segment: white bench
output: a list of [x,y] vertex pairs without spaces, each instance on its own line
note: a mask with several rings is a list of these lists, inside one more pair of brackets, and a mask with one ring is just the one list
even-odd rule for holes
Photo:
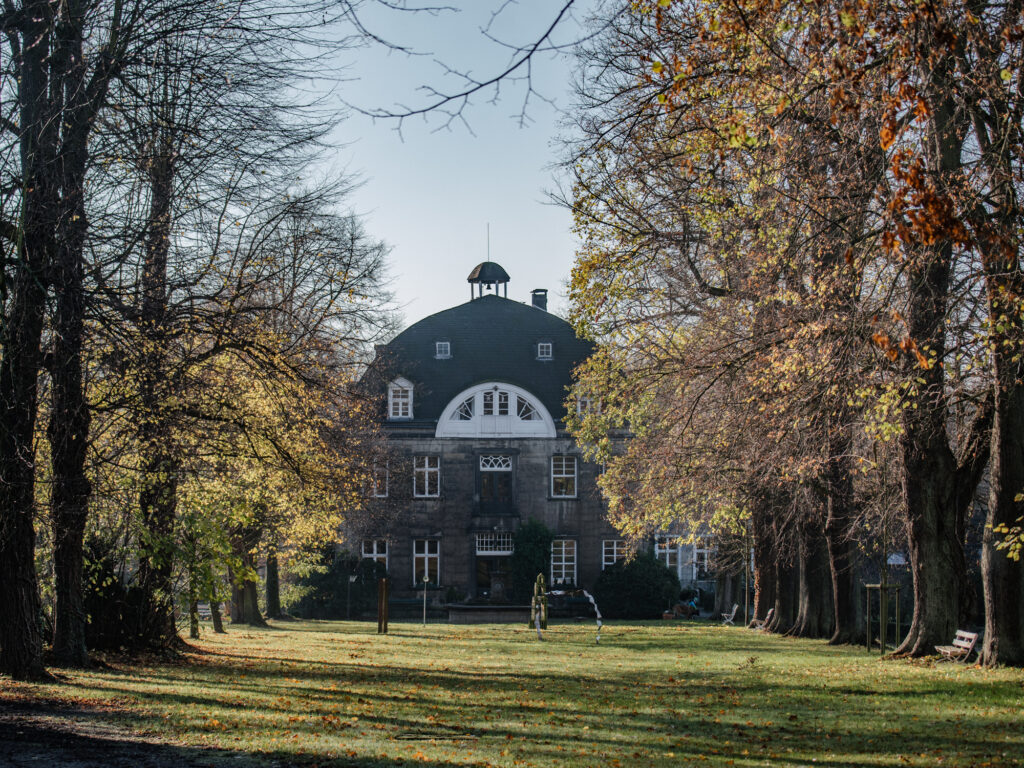
[[751,624],[751,628],[761,631],[766,631],[773,617],[774,611],[774,607],[772,607],[763,620],[754,619]]
[[974,649],[978,638],[978,633],[974,633],[961,630],[957,630],[956,635],[951,645],[935,646],[935,648],[945,659],[966,661]]

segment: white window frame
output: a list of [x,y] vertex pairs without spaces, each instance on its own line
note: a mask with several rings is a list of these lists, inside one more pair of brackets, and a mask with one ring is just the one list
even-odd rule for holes
[[361,550],[363,559],[372,560],[376,562],[383,562],[386,570],[389,565],[389,547],[386,539],[370,539],[363,540]]
[[575,585],[577,577],[577,543],[575,539],[557,538],[552,541],[551,550],[550,582],[552,586],[563,585]]
[[[372,481],[372,493],[375,498],[387,498],[389,494],[389,462],[382,466],[374,464],[373,468]],[[380,478],[383,470],[383,490],[381,487]]]
[[428,583],[435,587],[440,586],[440,539],[434,538],[430,539],[413,539],[413,564],[412,577],[414,587],[423,587],[423,582],[419,574],[425,571],[430,578]]
[[412,383],[404,379],[397,379],[389,384],[388,397],[388,415],[390,420],[413,419],[414,389]]
[[[578,463],[577,456],[558,454],[551,457],[550,466],[550,492],[552,498],[577,498],[578,492]],[[572,485],[570,493],[556,491],[556,480],[567,480],[571,478]],[[567,462],[571,462],[571,474],[567,469]]]
[[537,359],[544,360],[548,360],[553,359],[553,342],[539,342],[537,345]]
[[625,558],[625,542],[621,539],[604,539],[602,542],[602,570],[603,570],[613,565],[617,562]]
[[[702,580],[706,580],[710,574],[710,564],[715,550],[710,536],[697,536],[693,545],[693,554],[692,575],[693,581]],[[702,578],[699,573],[703,569],[706,575]]]
[[501,454],[496,455],[488,454],[481,454],[479,458],[479,469],[483,472],[512,472],[512,461],[510,456]]
[[[414,456],[413,487],[413,498],[436,498],[440,496],[440,457],[435,455]],[[431,480],[433,480],[433,492],[431,492]]]
[[682,559],[681,546],[678,540],[678,536],[670,534],[657,534],[655,538],[655,557],[679,577],[681,578]]
[[463,400],[451,415],[450,419],[454,421],[459,421],[468,422],[472,421],[475,415],[475,395]]
[[435,359],[451,359],[451,347],[449,341],[435,341]]
[[514,552],[514,537],[512,533],[508,532],[493,532],[491,533],[476,533],[475,538],[477,555],[496,556],[501,556],[512,555]]

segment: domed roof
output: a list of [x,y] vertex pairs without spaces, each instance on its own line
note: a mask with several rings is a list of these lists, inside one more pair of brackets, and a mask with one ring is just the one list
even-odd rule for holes
[[507,283],[510,279],[508,274],[505,269],[495,262],[490,261],[486,261],[479,264],[472,270],[467,279],[467,282],[477,284],[481,283],[486,284]]
[[[415,383],[415,420],[437,420],[452,398],[464,390],[486,381],[503,382],[517,386],[534,395],[557,421],[561,420],[574,368],[590,354],[593,348],[590,343],[577,337],[571,325],[554,315],[535,307],[494,295],[488,295],[430,316],[412,325],[379,350],[376,369],[389,380],[399,376]],[[450,357],[441,360],[434,355],[437,341],[449,342]],[[537,343],[551,344],[551,359],[539,359]]]

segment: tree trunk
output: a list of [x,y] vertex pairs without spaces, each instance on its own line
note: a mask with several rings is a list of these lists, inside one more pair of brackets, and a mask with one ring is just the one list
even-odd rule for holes
[[854,499],[850,454],[849,427],[843,425],[839,441],[830,445],[830,455],[827,470],[828,496],[824,534],[827,548],[832,590],[834,632],[829,640],[829,644],[845,644],[857,642],[861,637],[858,627],[854,578],[854,567],[856,550],[851,539],[851,520],[855,518],[853,509]]
[[258,596],[258,582],[254,579],[246,579],[243,583],[242,596],[244,607],[244,622],[251,626],[264,627],[268,626],[259,609]]
[[21,179],[23,187],[21,228],[11,275],[10,294],[0,340],[0,544],[0,671],[20,680],[48,678],[42,662],[42,639],[39,625],[40,605],[34,559],[35,532],[33,526],[35,495],[34,442],[38,400],[37,379],[42,359],[41,343],[47,276],[55,255],[55,215],[58,192],[53,177],[59,120],[49,113],[47,70],[52,13],[51,3],[40,0],[24,3],[20,34],[24,44],[18,70]]
[[229,578],[231,585],[231,617],[232,623],[242,623],[244,620],[244,609],[241,584],[235,580],[229,570]]
[[[933,245],[920,246],[908,260],[907,332],[926,362],[923,366],[907,354],[903,372],[907,378],[920,382],[912,403],[904,407],[902,418],[903,433],[900,439],[902,497],[913,578],[914,611],[909,632],[896,654],[923,655],[933,653],[935,644],[948,644],[956,631],[961,605],[961,591],[967,579],[962,539],[958,537],[955,472],[957,468],[946,433],[947,409],[944,366],[946,335],[945,327],[953,246],[948,236]],[[925,146],[926,166],[936,180],[950,179],[958,172],[963,138],[956,130],[955,107],[948,84],[954,68],[949,57],[933,62],[922,74],[929,111]]]
[[56,600],[53,645],[53,654],[59,665],[87,666],[86,616],[82,591],[83,539],[91,490],[85,469],[90,420],[82,379],[82,353],[85,315],[84,252],[88,227],[85,202],[85,179],[89,158],[89,137],[97,112],[105,102],[113,62],[106,61],[88,78],[84,52],[84,10],[70,3],[60,6],[51,71],[51,98],[60,100],[62,136],[58,166],[62,194],[53,285],[56,308],[51,369],[52,387],[52,408],[48,434],[51,447],[52,473],[51,514],[55,545]]
[[221,605],[220,601],[211,600],[210,604],[211,608],[211,615],[214,632],[217,634],[226,634],[221,613]]
[[173,611],[173,532],[176,509],[179,466],[173,445],[173,425],[165,407],[169,394],[164,361],[167,300],[167,261],[170,244],[171,212],[175,166],[172,147],[163,127],[154,125],[152,142],[153,154],[149,159],[150,206],[146,236],[146,255],[142,278],[142,296],[140,316],[141,353],[139,361],[140,422],[139,447],[143,478],[139,501],[144,533],[140,548],[140,583],[144,597],[144,611],[140,626],[143,642],[161,647],[177,640]]
[[796,594],[798,586],[798,580],[796,568],[777,561],[775,568],[775,591],[776,597],[771,625],[768,627],[769,631],[782,634],[788,633],[794,624],[796,613]]
[[[995,546],[1002,536],[992,530],[999,526],[1011,527],[1020,524],[1024,513],[1024,499],[1017,500],[1024,489],[1024,366],[1020,360],[1014,361],[1003,345],[993,344],[992,354],[995,369],[994,416],[991,438],[991,465],[989,475],[989,496],[981,562],[985,607],[985,628],[981,659],[985,665],[992,666],[998,664],[1024,666],[1024,560],[1011,560],[1005,551],[996,550]],[[996,316],[1007,314],[1000,301],[991,296],[1000,292],[990,288],[990,304]],[[1017,344],[1012,348],[1019,356],[1024,332],[1018,331]],[[1017,291],[1018,298],[1024,291]]]
[[764,620],[769,610],[774,607],[776,599],[776,576],[774,558],[772,548],[772,531],[769,523],[767,510],[755,503],[751,519],[754,556],[753,570],[754,590],[755,590],[753,612],[754,618]]
[[199,616],[198,599],[193,595],[189,601],[189,622],[190,630],[189,634],[191,639],[200,639],[200,627]]
[[280,596],[279,566],[276,547],[272,546],[268,550],[266,565],[266,578],[265,582],[267,617],[271,619],[282,619]]
[[826,546],[817,520],[804,516],[798,524],[799,544],[799,558],[797,570],[798,586],[797,616],[788,634],[800,637],[816,638],[829,636],[832,630],[831,611],[831,590],[829,586],[829,567]]

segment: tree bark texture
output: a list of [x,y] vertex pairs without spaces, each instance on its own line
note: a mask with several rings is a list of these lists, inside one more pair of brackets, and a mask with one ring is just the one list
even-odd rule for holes
[[210,601],[211,611],[211,615],[214,632],[218,634],[225,634],[226,632],[224,628],[222,615],[221,612],[222,606],[220,601]]
[[820,520],[805,517],[798,523],[799,547],[799,558],[797,566],[798,590],[797,615],[788,633],[793,636],[812,638],[829,637],[832,632],[832,610],[831,589],[829,583],[829,565],[826,545],[821,530]]
[[753,568],[754,594],[753,617],[759,620],[764,620],[769,610],[775,606],[776,594],[776,577],[771,535],[767,510],[755,503],[752,510],[751,522],[754,556]]
[[771,623],[767,628],[770,632],[787,634],[794,625],[797,611],[798,573],[794,566],[777,561],[775,565],[775,610]]
[[279,566],[276,547],[272,546],[268,551],[266,562],[266,577],[265,581],[267,618],[278,619],[282,618],[280,595]]
[[243,594],[241,585],[232,578],[231,583],[231,590],[232,594],[231,601],[231,611],[230,611],[232,623],[244,623],[244,611]]
[[140,560],[140,585],[143,591],[144,614],[141,618],[141,636],[146,645],[166,645],[177,640],[173,611],[173,585],[171,580],[174,556],[173,532],[176,509],[179,465],[173,442],[173,426],[166,407],[168,385],[164,362],[166,334],[167,262],[170,245],[171,218],[175,164],[169,141],[156,125],[152,141],[153,155],[149,159],[150,208],[147,222],[145,266],[143,271],[140,316],[139,398],[141,407],[139,445],[143,476],[139,503],[144,532]]
[[59,193],[54,180],[52,162],[56,155],[59,121],[54,117],[48,95],[47,63],[50,53],[50,32],[53,22],[53,6],[46,1],[25,2],[21,40],[25,41],[18,66],[20,122],[23,127],[19,145],[23,190],[17,261],[11,277],[9,305],[2,330],[2,359],[0,363],[0,585],[0,671],[19,679],[44,678],[39,598],[34,559],[35,532],[33,527],[35,464],[33,444],[38,402],[37,379],[42,360],[41,339],[49,271],[55,256],[55,214]]
[[1010,345],[992,343],[991,353],[994,371],[994,412],[991,436],[991,462],[989,474],[989,496],[981,564],[985,607],[985,629],[981,659],[984,664],[1024,666],[1024,560],[1010,560],[1005,551],[996,550],[996,543],[1002,536],[993,532],[995,527],[1020,525],[1024,514],[1024,500],[1017,500],[1024,491],[1024,364],[1019,357],[1024,346],[1024,329],[1019,318],[1013,323],[1013,298],[1019,303],[1024,295],[1023,282],[1015,251],[1011,259],[991,257],[987,266],[990,314],[997,318],[1006,317],[1006,325],[1015,331]]
[[855,517],[854,511],[853,468],[851,464],[850,428],[844,425],[838,440],[830,444],[830,455],[827,470],[827,507],[824,531],[831,579],[834,629],[829,644],[853,644],[862,639],[858,626],[854,572],[856,549],[852,539],[851,522]]
[[[908,355],[905,370],[906,375],[922,382],[912,402],[903,408],[900,450],[902,461],[901,487],[914,591],[914,611],[908,635],[896,653],[914,655],[934,654],[934,645],[950,643],[960,616],[961,592],[966,582],[966,565],[956,506],[956,463],[949,447],[946,425],[948,415],[943,364],[946,348],[945,327],[953,246],[948,236],[929,246],[922,246],[910,254],[907,272],[907,332],[927,362],[923,366]],[[962,137],[955,129],[957,119],[948,84],[953,63],[941,59],[923,73],[930,110],[924,152],[927,169],[936,180],[951,178],[959,170]]]
[[[55,603],[53,657],[60,666],[80,667],[88,665],[82,572],[83,564],[83,543],[91,486],[85,470],[90,421],[82,377],[82,352],[85,309],[83,253],[87,229],[84,189],[90,119],[87,107],[68,108],[64,118],[66,134],[63,144],[61,172],[64,192],[54,282],[56,308],[51,369],[52,407],[48,429],[52,467],[51,520],[54,535]],[[62,41],[70,54],[57,66],[68,67],[65,86],[69,103],[79,98],[85,86],[81,31],[74,21],[60,25]]]

